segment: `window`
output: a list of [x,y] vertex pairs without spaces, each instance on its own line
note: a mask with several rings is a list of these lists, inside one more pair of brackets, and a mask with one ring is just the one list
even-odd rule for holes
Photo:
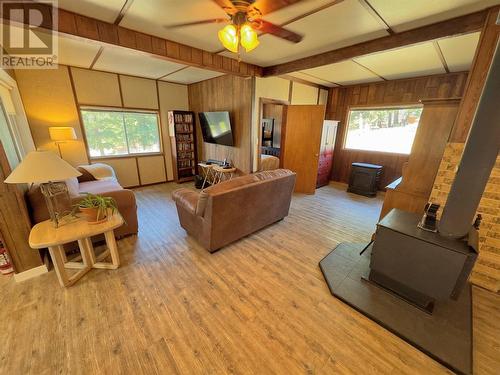
[[156,112],[147,112],[112,110],[106,110],[86,108],[81,110],[82,119],[90,155],[90,157],[96,158],[101,157],[161,152],[158,115]]
[[422,111],[422,106],[412,106],[414,107],[397,108],[393,107],[362,109],[352,109],[349,113],[347,134],[345,142],[345,148],[362,150],[409,154],[414,140]]

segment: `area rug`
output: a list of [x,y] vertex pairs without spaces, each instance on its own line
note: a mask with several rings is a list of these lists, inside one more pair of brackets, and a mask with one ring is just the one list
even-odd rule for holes
[[464,289],[457,301],[450,300],[436,303],[433,314],[429,314],[410,304],[388,291],[364,279],[368,277],[371,252],[371,245],[361,256],[360,253],[367,244],[359,244],[341,243],[336,248],[320,261],[319,265],[330,290],[333,295],[437,361],[452,370],[460,374],[472,374],[472,324],[471,291],[470,285]]

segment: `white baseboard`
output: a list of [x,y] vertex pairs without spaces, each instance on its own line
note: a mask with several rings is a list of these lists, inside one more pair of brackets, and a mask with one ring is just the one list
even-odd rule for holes
[[44,263],[43,265],[36,267],[20,273],[14,274],[14,279],[16,282],[20,282],[36,277],[40,275],[49,272],[47,267]]

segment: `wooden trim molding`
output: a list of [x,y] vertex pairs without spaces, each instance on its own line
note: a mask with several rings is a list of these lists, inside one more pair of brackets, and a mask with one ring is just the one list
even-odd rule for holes
[[329,89],[329,87],[302,79],[294,76],[288,75],[281,75],[280,78],[299,83],[313,87],[320,89],[327,90]]
[[206,51],[168,40],[95,19],[59,9],[58,15],[59,19],[59,33],[67,34],[79,38],[89,39],[99,42],[132,49],[146,53],[154,57],[192,66],[243,76],[261,75],[261,67],[241,62]]
[[[94,41],[105,44],[128,48],[154,57],[182,64],[245,77],[262,75],[262,67],[242,62],[207,51],[158,37],[122,27],[116,24],[102,21],[58,8],[58,33],[68,35],[74,38]],[[7,19],[8,14],[2,14],[3,18]]]
[[330,64],[354,58],[360,56],[423,42],[435,40],[441,38],[455,35],[471,33],[481,30],[487,18],[489,10],[484,10],[479,12],[473,13],[459,17],[414,29],[342,48],[299,59],[285,63],[263,68],[263,77],[274,76]]
[[119,13],[114,22],[115,25],[119,25],[122,20],[132,4],[132,2],[135,0],[125,0],[125,2],[122,8]]
[[29,279],[39,276],[48,272],[49,272],[47,267],[44,263],[42,265],[14,274],[14,280],[17,282],[22,282]]

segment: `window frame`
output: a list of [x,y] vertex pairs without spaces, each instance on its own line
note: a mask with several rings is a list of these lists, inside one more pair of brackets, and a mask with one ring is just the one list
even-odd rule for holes
[[343,135],[342,146],[342,151],[355,152],[361,152],[374,153],[388,155],[394,155],[399,157],[403,156],[408,157],[411,155],[411,149],[409,153],[403,153],[387,151],[370,150],[355,148],[347,148],[346,145],[349,128],[349,122],[352,111],[359,110],[380,110],[397,109],[420,108],[423,110],[424,106],[422,102],[415,102],[411,103],[399,104],[375,105],[349,105],[347,108],[347,112],[345,126],[345,130]]
[[[150,109],[152,110],[144,109],[128,108],[97,106],[83,105],[78,108],[81,123],[82,131],[89,160],[100,160],[113,159],[134,158],[156,156],[164,156],[163,136],[162,131],[161,116],[158,110]],[[90,149],[88,143],[82,111],[107,112],[130,113],[143,113],[156,115],[160,150],[156,152],[136,153],[130,153],[119,155],[91,156]],[[128,151],[129,147],[127,134],[125,127],[125,133],[127,149]]]

